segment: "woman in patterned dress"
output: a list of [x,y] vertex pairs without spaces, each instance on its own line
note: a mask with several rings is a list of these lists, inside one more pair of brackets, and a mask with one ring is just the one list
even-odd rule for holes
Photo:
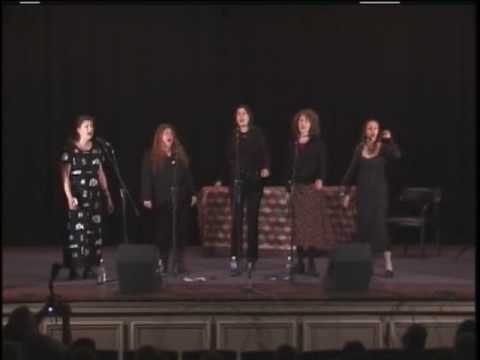
[[103,212],[101,190],[105,193],[109,213],[113,212],[113,203],[108,188],[108,183],[102,165],[105,159],[102,148],[92,140],[94,133],[94,117],[87,115],[80,115],[75,121],[73,137],[67,141],[67,146],[61,157],[63,188],[66,197],[68,208],[68,214],[67,229],[68,233],[65,265],[70,268],[70,279],[73,280],[79,277],[77,270],[82,265],[84,269],[82,278],[95,278],[93,267],[98,265],[102,255],[102,216]]
[[[315,194],[311,193],[322,189],[326,176],[326,147],[320,136],[319,118],[315,111],[311,109],[302,109],[295,114],[292,121],[292,140],[288,154],[285,176],[289,191],[294,189],[291,199],[293,215],[294,238],[293,240],[297,248],[297,258],[298,262],[295,266],[295,272],[301,274],[306,273],[313,276],[318,276],[315,264],[315,257],[317,253],[316,242],[321,235],[317,231],[324,232],[324,210],[316,204],[313,209],[304,199]],[[304,263],[304,257],[308,257],[308,261],[306,271]]]

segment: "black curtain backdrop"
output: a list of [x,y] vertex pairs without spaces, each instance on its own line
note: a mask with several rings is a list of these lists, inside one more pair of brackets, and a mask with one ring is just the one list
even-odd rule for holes
[[[72,121],[78,114],[87,113],[96,115],[96,134],[113,143],[124,179],[143,216],[136,218],[128,204],[128,225],[130,242],[148,242],[148,217],[139,202],[140,167],[142,154],[151,142],[156,126],[163,122],[174,123],[190,155],[197,189],[212,184],[223,164],[225,140],[232,127],[235,104],[248,103],[253,107],[256,122],[266,133],[273,159],[273,175],[267,185],[278,185],[293,114],[301,108],[312,107],[319,112],[323,136],[328,147],[328,185],[338,184],[346,169],[359,136],[362,122],[369,116],[376,117],[384,127],[390,129],[403,151],[403,158],[389,167],[392,198],[404,186],[439,186],[443,188],[442,219],[443,241],[453,243],[473,240],[475,236],[475,171],[476,69],[475,6],[471,3],[383,6],[335,4],[283,5],[154,4],[22,5],[2,3],[2,244],[62,244],[65,222],[65,202],[58,171],[60,154]],[[122,243],[120,205],[118,185],[110,168],[110,188],[115,197],[117,210],[108,220],[108,244]],[[199,244],[194,218],[191,244]]]

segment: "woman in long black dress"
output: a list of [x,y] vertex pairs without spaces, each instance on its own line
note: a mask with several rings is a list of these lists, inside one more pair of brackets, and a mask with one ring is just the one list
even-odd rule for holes
[[[253,267],[258,257],[258,215],[263,189],[262,179],[270,177],[270,156],[263,133],[260,128],[253,124],[253,116],[251,108],[247,105],[238,105],[235,111],[234,116],[236,126],[229,139],[226,152],[227,158],[227,164],[223,169],[222,178],[228,179],[231,197],[232,224],[230,256],[231,256],[230,275],[236,276],[243,272],[238,262],[243,246],[243,218],[244,208],[246,208],[247,232],[247,260]],[[216,185],[221,186],[221,180],[217,180]]]
[[[294,241],[297,248],[297,256],[298,262],[295,266],[296,272],[300,274],[306,273],[314,276],[318,275],[315,265],[316,245],[314,241],[318,240],[311,236],[314,228],[321,228],[323,224],[322,220],[324,215],[319,207],[312,209],[305,203],[304,198],[310,196],[314,191],[322,189],[326,176],[326,148],[324,142],[320,137],[320,127],[317,113],[311,109],[303,109],[295,114],[292,121],[292,130],[293,140],[290,146],[286,163],[285,179],[290,190],[294,189],[291,200],[294,217]],[[304,257],[308,257],[307,267],[305,272]]]
[[[143,204],[146,208],[153,210],[156,221],[155,242],[159,249],[164,271],[168,271],[168,262],[173,244],[172,224],[173,218],[173,193],[176,198],[176,220],[175,233],[176,237],[175,256],[171,259],[174,268],[170,269],[175,273],[182,273],[186,272],[184,261],[184,248],[186,243],[188,224],[189,208],[195,204],[196,200],[194,193],[192,176],[189,167],[189,159],[179,139],[173,126],[169,124],[160,124],[156,130],[151,149],[146,152],[143,163],[141,177],[141,193]],[[174,191],[172,194],[172,186]]]
[[92,140],[94,133],[94,117],[87,115],[82,115],[76,118],[73,138],[68,140],[66,148],[61,157],[63,186],[68,206],[68,217],[67,228],[68,234],[65,264],[70,268],[70,280],[78,278],[77,270],[79,266],[84,266],[83,278],[95,278],[93,267],[98,265],[102,255],[102,219],[103,211],[101,189],[105,193],[109,212],[113,212],[113,203],[108,188],[107,180],[103,170],[104,156],[102,148]]
[[342,181],[347,191],[344,195],[343,204],[347,208],[351,199],[347,190],[355,178],[357,183],[357,189],[358,237],[359,241],[371,243],[372,253],[383,253],[385,259],[386,277],[394,276],[389,238],[387,231],[386,220],[388,204],[388,187],[385,174],[385,168],[387,160],[401,158],[401,152],[393,140],[390,131],[385,130],[379,136],[379,122],[374,119],[368,119],[364,125],[362,133],[362,140],[355,150],[351,163]]

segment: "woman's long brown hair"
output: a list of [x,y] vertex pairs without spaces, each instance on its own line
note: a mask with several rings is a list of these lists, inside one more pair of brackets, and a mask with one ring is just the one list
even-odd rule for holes
[[176,153],[177,159],[183,163],[187,168],[189,165],[189,160],[184,148],[177,136],[175,128],[170,124],[164,123],[166,124],[160,124],[156,129],[150,154],[150,157],[153,171],[155,172],[164,165],[164,160],[167,156],[166,148],[164,143],[162,139],[163,134],[165,130],[170,129],[173,133],[172,153]]

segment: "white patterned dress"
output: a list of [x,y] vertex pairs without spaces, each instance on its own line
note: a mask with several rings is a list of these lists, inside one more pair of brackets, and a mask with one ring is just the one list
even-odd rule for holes
[[105,160],[103,151],[94,143],[91,149],[87,151],[81,150],[74,145],[62,153],[61,160],[63,165],[71,164],[70,175],[70,183],[72,196],[78,199],[78,207],[74,210],[68,210],[67,233],[67,237],[66,262],[68,266],[77,267],[81,264],[87,268],[98,265],[100,259],[102,255],[102,199],[98,173],[100,165]]

